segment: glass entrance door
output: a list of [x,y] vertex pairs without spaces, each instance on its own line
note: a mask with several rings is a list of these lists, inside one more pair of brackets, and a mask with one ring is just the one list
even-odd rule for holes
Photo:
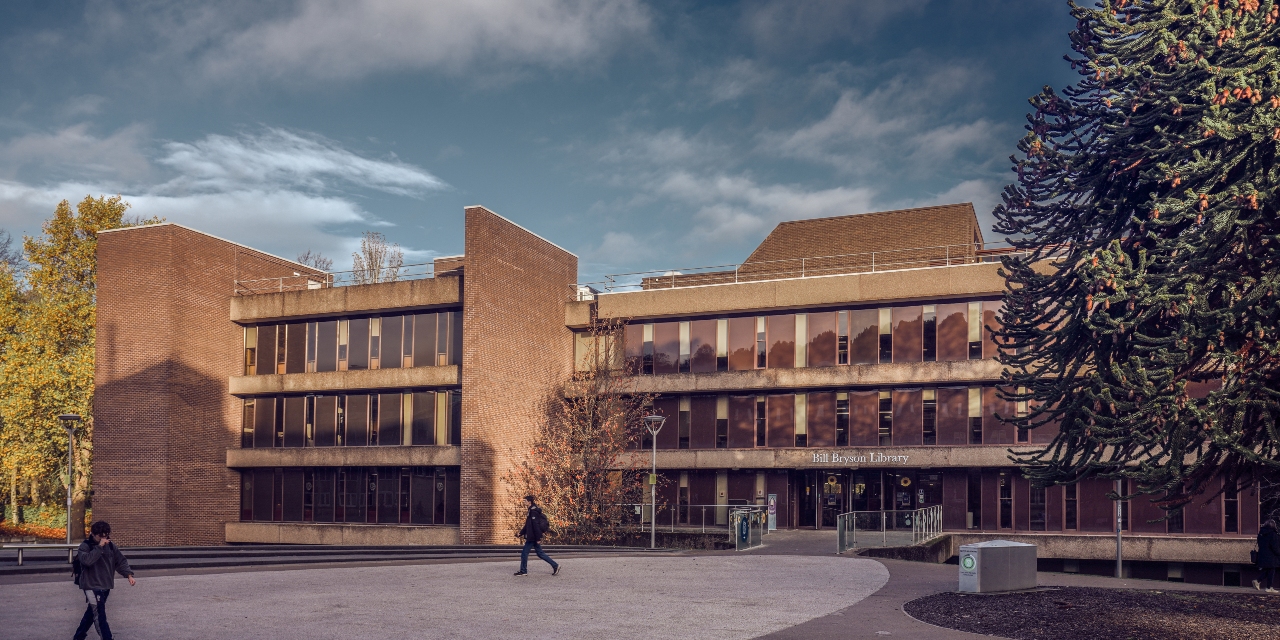
[[886,510],[891,510],[895,512],[894,517],[886,519],[886,528],[911,528],[911,513],[916,507],[917,498],[916,475],[915,471],[885,471],[885,492],[890,501],[886,506]]
[[837,516],[848,511],[846,502],[847,474],[843,472],[818,472],[819,492],[821,506],[821,527],[835,527]]

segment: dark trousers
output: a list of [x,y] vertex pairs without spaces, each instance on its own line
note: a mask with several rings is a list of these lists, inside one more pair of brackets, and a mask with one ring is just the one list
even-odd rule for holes
[[84,590],[87,604],[87,608],[78,627],[74,637],[77,640],[85,640],[90,626],[96,626],[96,630],[101,640],[111,640],[112,636],[106,617],[105,605],[111,590]]
[[1276,568],[1262,568],[1261,571],[1265,588],[1272,588],[1274,585],[1274,580],[1276,572]]
[[558,566],[556,562],[549,557],[543,550],[539,542],[535,541],[526,540],[522,550],[521,557],[520,572],[526,572],[529,553],[531,549],[535,550],[538,557],[550,564],[553,570]]

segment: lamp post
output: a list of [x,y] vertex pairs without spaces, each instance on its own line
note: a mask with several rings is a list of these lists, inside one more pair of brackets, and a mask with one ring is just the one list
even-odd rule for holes
[[649,483],[651,491],[651,520],[650,524],[651,536],[651,549],[656,549],[656,485],[657,481],[656,470],[656,439],[667,418],[660,415],[650,415],[643,418],[645,426],[651,436],[652,446],[652,452],[651,473],[649,477]]
[[1115,569],[1116,573],[1115,577],[1118,579],[1123,579],[1122,544],[1122,533],[1124,509],[1124,504],[1122,490],[1122,483],[1120,479],[1116,479],[1115,484],[1115,488],[1118,498],[1116,501],[1116,565]]
[[72,497],[74,476],[73,472],[74,464],[74,435],[75,425],[81,420],[81,416],[77,414],[62,414],[57,417],[62,423],[68,435],[68,478],[66,498],[66,516],[67,520],[66,527],[67,543],[72,544]]

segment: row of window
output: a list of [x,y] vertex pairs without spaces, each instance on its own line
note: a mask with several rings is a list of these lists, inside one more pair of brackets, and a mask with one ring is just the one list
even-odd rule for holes
[[[1020,499],[1027,499],[1026,512],[1029,529],[1033,531],[1058,530],[1073,531],[1081,529],[1099,530],[1098,525],[1084,526],[1081,522],[1081,491],[1078,485],[1047,488],[1028,483]],[[1014,525],[1014,471],[1000,470],[996,476],[997,493],[995,518],[989,518],[986,522],[994,521],[1000,529],[1011,529]],[[1183,508],[1168,512],[1154,511],[1137,524],[1143,533],[1185,533],[1185,516]],[[973,469],[968,474],[966,527],[970,529],[983,529],[983,479],[980,470]],[[1238,493],[1230,489],[1221,496],[1221,533],[1238,533],[1240,529],[1240,509]],[[1103,507],[1102,514],[1098,514],[1098,505],[1093,505],[1089,511],[1094,520],[1107,520],[1107,508],[1114,509],[1114,502],[1099,495],[1092,499]],[[1132,531],[1130,519],[1131,504],[1126,499],[1119,504],[1121,531]],[[1052,508],[1048,497],[1049,492],[1060,492]],[[1207,506],[1211,520],[1220,517],[1212,510],[1216,505]],[[1211,523],[1207,529],[1198,532],[1216,532],[1217,525]],[[1122,491],[1128,493],[1128,480],[1123,480]],[[1166,517],[1163,522],[1146,520]],[[1207,507],[1196,505],[1197,510],[1203,510]]]
[[[1015,428],[999,419],[1026,414],[1025,403],[1002,400],[994,387],[944,388],[867,391],[834,391],[746,396],[726,395],[661,396],[653,402],[653,412],[669,418],[657,435],[658,449],[693,449],[779,447],[877,446],[1000,444],[1031,443],[1032,432]],[[655,444],[646,429],[635,443],[644,449]],[[1035,435],[1035,442],[1046,442],[1053,436],[1043,427]]]
[[460,471],[458,467],[365,467],[309,468],[268,468],[248,469],[241,471],[241,521],[442,525],[458,525],[460,509]]
[[363,394],[276,396],[245,398],[243,404],[241,448],[430,445],[459,445],[461,438],[461,392],[457,390],[395,390]]
[[[635,374],[691,373],[776,368],[825,367],[854,364],[965,360],[995,357],[996,349],[984,327],[995,326],[1002,301],[988,301],[803,313],[793,313],[764,316],[632,324],[624,327],[625,366]],[[589,366],[590,338],[582,333],[576,345],[576,360],[581,371]]]
[[[944,529],[1114,532],[1116,503],[1107,498],[1115,483],[1105,480],[1085,480],[1079,485],[1036,488],[1013,468],[881,469],[830,468],[795,470],[709,469],[660,471],[670,481],[659,487],[659,502],[677,507],[661,514],[659,524],[724,525],[728,519],[716,517],[721,510],[700,505],[764,504],[768,495],[776,496],[779,527],[836,527],[838,514],[852,513],[859,529],[913,529],[915,510],[941,504]],[[1260,513],[1268,511],[1266,494],[1228,490],[1206,502],[1197,501],[1169,514],[1143,497],[1121,503],[1121,527],[1127,531],[1144,534],[1256,534]]]
[[250,326],[244,328],[244,375],[258,375],[452,365],[459,364],[461,355],[461,311],[318,320],[314,321]]

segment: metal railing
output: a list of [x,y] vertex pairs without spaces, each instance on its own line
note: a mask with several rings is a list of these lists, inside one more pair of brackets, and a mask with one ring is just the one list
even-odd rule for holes
[[766,506],[750,504],[726,504],[708,505],[686,504],[658,504],[655,515],[653,507],[650,503],[620,505],[626,508],[626,515],[619,524],[639,526],[641,531],[648,531],[650,526],[656,526],[659,531],[716,532],[724,532],[730,528],[732,513],[738,510],[766,510]]
[[992,248],[976,243],[887,250],[826,256],[807,257],[666,270],[656,270],[606,275],[601,281],[574,284],[577,300],[593,299],[595,294],[634,290],[664,289],[770,280],[809,278],[813,277],[964,265],[999,261],[1002,256],[1022,253],[1011,247]]
[[766,532],[767,508],[762,506],[734,507],[730,515],[730,525],[729,530],[735,545],[735,550],[740,551],[763,545],[762,539]]
[[296,270],[292,276],[244,280],[235,280],[234,285],[234,294],[239,296],[327,288],[394,281],[423,279],[434,277],[435,262],[403,265],[393,268],[304,273]]
[[905,511],[856,511],[837,515],[837,553],[843,553],[853,548],[907,546],[921,544],[942,535],[942,506],[936,505],[921,509]]

